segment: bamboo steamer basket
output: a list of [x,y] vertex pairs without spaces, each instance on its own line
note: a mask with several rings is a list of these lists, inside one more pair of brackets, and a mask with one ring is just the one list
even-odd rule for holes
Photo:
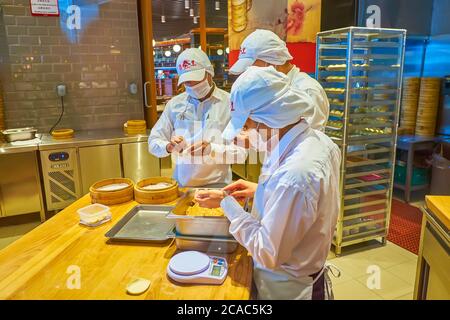
[[[133,200],[134,196],[134,184],[132,180],[125,178],[113,178],[99,181],[93,184],[89,189],[92,203],[98,203],[106,205],[111,205],[123,203]],[[119,190],[109,191],[102,191],[98,190],[98,188],[112,184],[116,184],[117,183],[126,183],[129,185],[127,187]]]
[[139,129],[143,127],[145,128],[146,126],[146,121],[144,120],[128,120],[127,123],[127,127],[130,128],[139,128]]
[[421,79],[419,100],[417,114],[417,118],[415,134],[421,136],[434,136],[435,132],[439,102],[440,98],[439,93],[440,95],[441,78],[423,78]]
[[[150,177],[152,178],[147,178],[140,181],[134,186],[134,192],[135,200],[140,203],[145,204],[161,204],[170,202],[175,200],[179,197],[178,184],[175,180],[169,178],[163,177]],[[162,189],[154,190],[146,190],[142,188],[146,186],[152,184],[160,183],[161,182],[170,183],[170,186]]]
[[73,138],[74,134],[74,130],[72,129],[56,129],[51,132],[52,137],[56,139],[68,139]]
[[[128,122],[132,120],[130,120],[126,123],[125,122],[123,127],[125,133],[130,135],[141,134],[145,134],[147,129],[145,124],[145,120],[141,120],[144,121],[144,125],[134,125],[134,124],[130,126]],[[139,121],[137,120],[133,120],[134,121]]]
[[419,97],[420,87],[420,78],[416,77],[404,79],[402,93],[403,91],[401,105],[400,124],[402,129],[409,134],[413,134],[415,130]]

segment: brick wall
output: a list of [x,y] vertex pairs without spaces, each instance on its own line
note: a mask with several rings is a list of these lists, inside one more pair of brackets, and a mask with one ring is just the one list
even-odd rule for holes
[[[119,127],[128,119],[138,119],[143,118],[140,53],[137,14],[137,0],[87,1],[59,1],[81,5],[81,30],[71,31],[72,41],[65,23],[67,15],[64,11],[60,17],[37,17],[30,14],[29,0],[0,0],[0,79],[3,85],[3,93],[5,108],[5,123],[7,128],[30,126],[36,126],[41,132],[49,130],[60,114],[60,99],[56,94],[56,84],[64,83],[67,87],[67,94],[64,101],[66,112],[59,127],[70,127],[76,129],[110,128]],[[127,88],[132,81],[139,85],[138,95],[132,95]],[[89,23],[85,18],[96,13]]]

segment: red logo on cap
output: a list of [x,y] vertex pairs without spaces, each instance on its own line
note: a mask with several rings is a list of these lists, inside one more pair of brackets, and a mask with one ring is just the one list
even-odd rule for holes
[[178,66],[180,70],[187,70],[194,66],[196,66],[196,62],[193,60],[184,60],[183,62],[178,65],[180,66]]
[[240,55],[242,55],[246,54],[246,48],[244,47],[243,46],[240,50]]

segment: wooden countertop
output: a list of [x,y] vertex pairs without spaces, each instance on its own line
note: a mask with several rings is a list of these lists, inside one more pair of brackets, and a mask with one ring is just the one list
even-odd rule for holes
[[450,228],[450,196],[433,196],[427,195],[426,198],[426,202],[427,206],[440,220],[449,230]]
[[[236,252],[226,256],[229,266],[228,277],[221,286],[203,285],[180,285],[169,280],[166,275],[167,264],[176,251],[175,243],[155,244],[108,244],[104,234],[132,208],[138,203],[134,201],[111,207],[112,221],[95,228],[90,228],[79,225],[77,209],[90,204],[90,196],[86,195],[41,225],[7,247],[0,251],[0,299],[202,299],[249,299],[252,279],[252,261],[246,250],[239,246]],[[138,297],[126,294],[126,285],[137,277],[147,278],[152,282],[148,291]],[[80,273],[80,289],[69,289],[71,284],[77,286],[75,274]]]

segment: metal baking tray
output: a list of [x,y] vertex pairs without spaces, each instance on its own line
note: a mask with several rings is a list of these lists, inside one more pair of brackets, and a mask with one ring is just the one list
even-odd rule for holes
[[187,216],[186,213],[187,208],[191,205],[196,189],[190,189],[183,195],[171,212],[167,217],[168,219],[172,219],[175,223],[176,232],[179,234],[192,236],[213,237],[233,237],[229,232],[230,222],[226,217],[219,217],[213,216],[209,217],[193,216]]
[[238,242],[234,238],[222,237],[200,237],[188,236],[176,233],[175,240],[177,248],[181,250],[193,250],[211,253],[231,253],[235,251],[238,246]]
[[131,210],[112,228],[104,235],[112,241],[154,242],[164,242],[175,237],[174,228],[175,224],[173,220],[169,219],[166,219],[167,214],[175,207],[171,206],[146,205],[137,205]]
[[36,129],[32,127],[25,127],[27,128],[22,128],[10,129],[1,131],[7,142],[21,141],[34,139],[36,137],[37,129]]

